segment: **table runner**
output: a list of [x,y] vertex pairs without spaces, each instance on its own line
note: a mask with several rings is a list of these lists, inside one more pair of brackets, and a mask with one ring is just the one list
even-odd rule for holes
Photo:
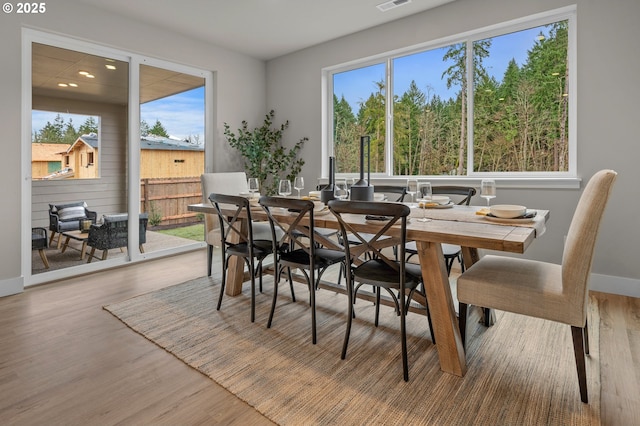
[[[506,219],[502,223],[499,219],[490,221],[482,214],[475,213],[486,207],[476,206],[465,206],[455,205],[450,208],[435,208],[425,209],[425,217],[435,220],[440,220],[455,221],[477,223],[486,223],[508,226],[515,226],[533,228],[536,230],[536,237],[543,235],[546,230],[544,214],[540,210],[532,209],[528,209],[528,211],[536,210],[538,213],[533,221],[517,222]],[[418,208],[411,208],[411,214],[412,220],[416,220],[422,216],[422,209]]]

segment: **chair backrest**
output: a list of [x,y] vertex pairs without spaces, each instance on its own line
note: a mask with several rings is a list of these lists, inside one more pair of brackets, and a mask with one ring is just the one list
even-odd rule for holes
[[[88,239],[88,245],[100,249],[108,249],[124,247],[128,245],[128,213],[120,213],[118,214],[104,215],[102,225],[92,225],[89,230]],[[148,221],[148,215],[144,213],[139,214],[139,244],[146,244],[146,232]]]
[[566,308],[576,313],[577,324],[584,324],[586,313],[588,297],[588,281],[591,269],[595,245],[602,217],[617,174],[614,170],[600,170],[590,179],[585,188],[576,207],[567,236],[563,253],[562,268],[562,278],[563,292],[571,295],[570,299],[576,306]]
[[388,198],[390,201],[403,202],[407,192],[406,193],[407,188],[403,186],[383,185],[375,185],[374,190],[376,193],[393,194],[393,196]]
[[458,196],[457,199],[453,200],[456,204],[461,205],[469,205],[472,197],[476,194],[476,189],[472,187],[462,186],[435,186],[431,188],[434,195],[451,195]]
[[[308,268],[310,272],[310,281],[315,283],[316,255],[316,233],[313,223],[314,215],[313,211],[314,205],[313,201],[290,198],[262,196],[258,202],[267,213],[271,229],[271,236],[273,243],[273,253],[292,252],[300,249],[306,256],[296,256],[289,259],[289,263],[295,263],[304,268]],[[274,213],[274,209],[284,209],[289,211],[290,217],[285,220],[279,219]]]
[[[208,196],[211,203],[212,203],[218,214],[221,243],[226,247],[241,242],[248,243],[250,257],[253,255],[253,237],[252,222],[250,204],[248,199],[240,196],[212,193]],[[221,205],[235,207],[235,211],[232,217],[223,213]],[[247,233],[243,232],[241,213],[245,212],[247,221],[246,220]],[[238,236],[238,242],[232,243],[229,240],[232,235]]]
[[[243,192],[248,192],[247,176],[245,172],[223,172],[219,173],[205,173],[201,175],[202,203],[209,203],[209,195],[212,193],[227,195],[237,195]],[[219,222],[213,214],[205,214],[205,239],[208,245],[214,245],[218,243],[220,239],[218,232],[218,228]]]
[[[406,241],[406,223],[411,209],[403,204],[384,202],[369,202],[332,200],[328,204],[331,211],[337,218],[342,235],[352,234],[349,240],[353,242],[345,246],[346,257],[354,261],[366,253],[371,253],[373,258],[383,261],[394,269],[398,270],[402,277],[404,277],[405,245]],[[367,229],[357,230],[343,218],[342,214],[359,215],[367,221],[368,217],[370,222],[377,223],[376,218],[384,219],[378,222],[384,226],[378,230]],[[386,255],[381,249],[398,244],[398,262]],[[391,229],[398,230],[392,238],[388,235]],[[394,226],[399,222],[400,226]]]
[[[262,196],[259,200],[259,203],[263,208],[267,214],[271,228],[274,252],[285,247],[289,247],[291,251],[301,249],[305,251],[310,257],[310,269],[314,270],[315,250],[315,233],[313,221],[314,219],[314,203],[309,200],[296,199],[279,197]],[[288,210],[291,214],[291,220],[284,221],[275,216],[272,210],[277,208]],[[278,239],[278,229],[283,233]]]

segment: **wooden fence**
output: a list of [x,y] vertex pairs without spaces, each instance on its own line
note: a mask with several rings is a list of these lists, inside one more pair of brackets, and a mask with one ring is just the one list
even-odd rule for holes
[[188,205],[202,202],[201,181],[199,176],[194,177],[141,179],[141,211],[149,214],[149,226],[162,225],[181,225],[199,222],[202,217],[196,213],[187,210]]

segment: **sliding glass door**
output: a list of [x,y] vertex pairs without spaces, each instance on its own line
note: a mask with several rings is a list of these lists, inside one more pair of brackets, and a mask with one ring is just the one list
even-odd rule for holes
[[[43,255],[23,244],[24,267],[25,285],[39,283],[202,246],[203,231],[198,232],[199,217],[187,210],[187,205],[200,201],[199,175],[205,170],[205,147],[209,146],[205,128],[211,126],[212,73],[35,31],[26,31],[25,62],[31,64],[30,83],[31,99],[25,98],[23,113],[31,119],[24,120],[25,128],[23,168],[29,185],[23,185],[23,193],[31,202],[30,214],[24,217],[22,227],[25,235],[32,229],[44,230],[48,245]],[[84,219],[90,231],[81,229]],[[185,225],[194,226],[192,230],[181,230]]]

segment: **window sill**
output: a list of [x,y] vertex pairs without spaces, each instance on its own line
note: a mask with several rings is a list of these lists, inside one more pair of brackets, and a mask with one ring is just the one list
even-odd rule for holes
[[[532,189],[580,189],[581,185],[582,179],[578,177],[494,177],[497,188]],[[452,185],[478,187],[479,189],[482,177],[459,177],[437,176],[426,178],[434,185]],[[373,177],[372,180],[373,185],[388,185],[405,186],[407,178],[377,178]],[[337,175],[337,179],[350,179],[354,176],[343,176]],[[325,184],[329,181],[325,178],[318,183]]]

